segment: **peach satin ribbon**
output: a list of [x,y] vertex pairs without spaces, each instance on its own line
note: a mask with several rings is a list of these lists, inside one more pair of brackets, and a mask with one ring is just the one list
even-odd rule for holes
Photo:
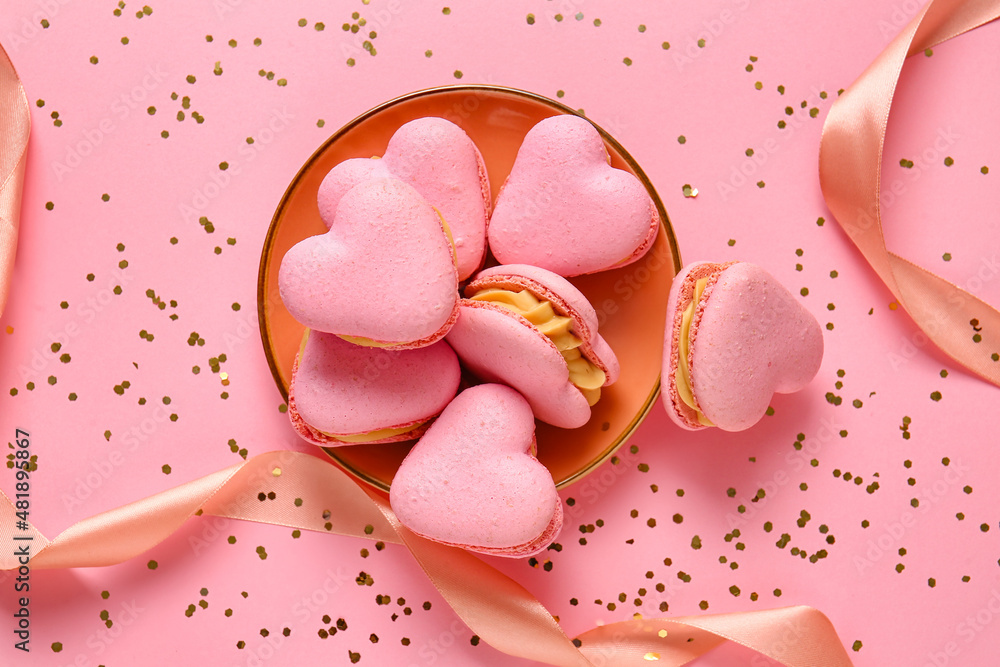
[[[907,57],[1000,17],[1000,0],[930,0],[892,42],[832,106],[824,126],[820,152],[820,182],[828,207],[878,275],[924,333],[944,352],[981,378],[1000,386],[1000,364],[990,356],[1000,352],[1000,312],[968,292],[887,250],[883,233],[879,194],[884,141],[891,103],[900,72]],[[977,334],[982,337],[978,343],[972,337]],[[972,320],[979,320],[975,331]]]
[[141,554],[170,536],[192,515],[202,515],[205,522],[239,519],[404,544],[451,607],[482,640],[510,655],[565,667],[662,664],[679,667],[729,639],[791,667],[845,667],[852,665],[831,623],[820,611],[802,606],[763,611],[673,618],[636,619],[598,627],[579,635],[580,648],[575,647],[546,608],[521,585],[468,552],[420,538],[398,523],[383,494],[359,485],[330,461],[297,452],[281,451],[259,455],[246,462],[74,524],[50,542],[27,521],[22,523],[9,499],[0,492],[0,569],[18,569],[17,548],[28,544],[31,569],[101,566],[119,563]]
[[0,45],[0,315],[3,311],[9,291],[16,247],[27,146],[30,127],[30,116],[27,98],[20,81],[4,49]]

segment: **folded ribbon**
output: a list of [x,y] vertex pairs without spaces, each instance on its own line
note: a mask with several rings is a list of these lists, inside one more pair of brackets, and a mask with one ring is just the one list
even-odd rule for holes
[[4,49],[0,45],[0,314],[3,313],[9,291],[17,240],[30,120],[28,101],[18,76]]
[[[820,150],[820,182],[828,207],[878,275],[924,333],[944,352],[981,378],[1000,386],[1000,363],[995,355],[1000,352],[1000,312],[965,290],[887,250],[883,233],[880,201],[882,156],[890,107],[900,72],[907,57],[1000,17],[1000,0],[930,0],[857,80],[835,101],[824,124]],[[975,331],[969,323],[978,320]]]
[[[14,546],[29,543],[31,569],[103,566],[123,562],[155,546],[176,531],[192,515],[211,515],[404,544],[448,603],[480,639],[510,655],[564,667],[643,664],[683,665],[727,640],[737,642],[790,667],[848,667],[851,663],[830,621],[817,610],[802,606],[762,611],[673,618],[638,619],[605,625],[579,635],[580,648],[569,640],[549,611],[521,585],[466,551],[427,540],[412,533],[399,523],[382,493],[360,485],[329,461],[289,450],[262,454],[232,467],[79,522],[49,541],[27,521],[18,517],[16,507],[0,491],[0,570],[21,567]],[[261,502],[260,497],[274,492],[274,501]]]

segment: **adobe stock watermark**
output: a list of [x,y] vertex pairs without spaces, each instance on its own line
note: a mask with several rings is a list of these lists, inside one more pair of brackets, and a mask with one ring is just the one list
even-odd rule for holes
[[863,575],[886,555],[892,553],[894,547],[901,541],[904,536],[918,524],[920,515],[925,515],[944,498],[951,489],[955,487],[970,469],[958,461],[952,461],[946,470],[944,476],[916,494],[918,505],[912,510],[904,511],[897,519],[886,524],[881,533],[867,541],[867,549],[863,557],[855,553],[852,560],[859,576]]
[[634,469],[640,458],[638,453],[633,453],[630,447],[622,450],[617,459],[617,463],[611,461],[607,462],[574,486],[573,504],[564,506],[564,520],[572,519],[577,520],[585,512],[585,508],[595,505],[618,481],[622,476]]
[[455,619],[448,627],[436,636],[424,640],[417,652],[420,662],[416,663],[411,662],[408,667],[417,667],[434,665],[455,645],[457,641],[467,635],[471,636],[471,631],[462,621]]
[[53,172],[59,182],[76,169],[101,145],[108,135],[112,134],[129,116],[141,109],[149,96],[169,75],[158,66],[147,66],[145,74],[137,84],[114,99],[104,117],[94,126],[83,130],[80,134],[80,138],[66,146],[64,157],[52,163]]
[[702,21],[702,30],[693,35],[688,34],[684,48],[673,50],[673,60],[677,68],[678,72],[682,72],[686,67],[694,63],[714,41],[720,38],[727,32],[728,28],[738,22],[742,13],[749,9],[752,0],[733,0],[730,6],[720,11],[715,17]]
[[170,411],[162,405],[157,405],[150,416],[135,424],[121,437],[124,447],[113,449],[99,459],[91,462],[88,470],[76,478],[70,491],[62,494],[60,498],[67,513],[72,514],[92,496],[124,465],[130,454],[134,452],[156,432],[163,423],[170,421],[171,415]]
[[403,4],[401,0],[389,0],[384,7],[377,8],[372,11],[366,10],[364,17],[363,29],[351,34],[338,42],[342,56],[346,59],[356,59],[365,54],[374,55],[375,49],[372,42],[373,36],[386,29],[403,10]]
[[211,170],[209,177],[202,185],[195,188],[189,202],[181,202],[178,206],[181,217],[188,222],[197,221],[212,202],[231,184],[233,177],[241,174],[244,168],[252,162],[288,127],[295,116],[288,112],[287,108],[269,110],[267,121],[249,137],[252,141],[243,141],[236,151],[239,157],[228,160],[224,170],[218,167]]
[[784,621],[781,625],[779,636],[777,629],[768,635],[775,638],[766,645],[761,647],[767,651],[768,655],[773,656],[774,660],[756,652],[750,660],[751,667],[770,667],[781,664],[785,664],[784,659],[793,657],[789,654],[799,646],[803,641],[811,642],[810,629],[804,625],[801,619],[794,617]]
[[[757,330],[762,331],[771,331],[775,324],[790,321],[799,316],[799,307],[794,299],[772,299],[767,303],[759,307],[755,314]],[[745,365],[745,352],[736,346],[729,346],[718,351],[716,360],[709,366],[702,365],[700,369],[703,382],[719,382],[730,376],[732,367]],[[825,442],[832,437],[823,426],[833,423],[824,419],[821,423],[818,438]]]
[[610,317],[614,317],[620,310],[622,306],[636,296],[656,275],[659,271],[671,268],[673,261],[673,256],[668,245],[654,245],[650,251],[641,259],[626,267],[627,271],[624,275],[616,280],[612,286],[614,296],[592,304],[595,309],[599,327],[604,325]]
[[[75,479],[72,488],[60,496],[67,513],[72,514],[110,480],[140,446],[150,440],[163,424],[174,421],[176,416],[163,404],[156,404],[148,415],[127,429],[120,437],[121,446],[113,448],[98,459],[91,461],[87,469]],[[213,516],[205,520],[200,536],[190,536],[188,540],[193,552],[196,556],[229,525],[232,520],[225,517]],[[247,489],[225,506],[226,513],[233,514],[249,499],[257,496],[259,486],[263,486],[272,479],[262,471],[247,479]],[[286,465],[294,455],[290,450],[283,450],[277,460],[279,465]]]
[[844,427],[827,417],[822,417],[815,435],[801,441],[802,448],[787,453],[784,458],[787,468],[780,468],[773,471],[767,479],[755,481],[754,488],[765,491],[762,498],[757,491],[751,498],[744,495],[737,499],[739,504],[745,508],[745,512],[739,513],[728,512],[726,516],[727,523],[730,530],[741,528],[746,525],[760,513],[767,504],[777,496],[791,481],[792,475],[810,466],[811,460],[828,444],[836,438]]
[[[135,623],[145,608],[138,606],[135,600],[127,603],[121,603],[119,610],[113,614],[109,612],[105,621],[107,626],[90,634],[86,639],[85,644],[95,657],[99,657],[122,635],[126,628]],[[78,653],[72,665],[87,665],[87,653]]]
[[[300,628],[316,615],[322,613],[326,607],[342,587],[352,581],[353,577],[342,566],[338,566],[335,571],[327,568],[323,582],[308,594],[295,601],[287,611],[285,620],[278,624],[290,630],[294,627]],[[270,632],[253,646],[247,646],[245,656],[240,664],[246,667],[260,667],[275,658],[283,647],[291,633],[279,632]],[[277,664],[288,664],[286,659]]]
[[[935,137],[932,143],[917,154],[903,176],[897,176],[887,185],[882,187],[877,202],[880,210],[888,209],[900,199],[931,165],[941,164],[941,159],[961,137],[949,127],[938,127],[935,132]],[[876,216],[876,205],[873,203],[866,208],[857,207],[851,224],[843,225],[848,234],[856,243],[858,238],[877,225]]]
[[619,647],[623,645],[626,639],[625,633],[617,631],[612,634],[611,641],[606,644],[596,646],[588,644],[586,640],[574,640],[574,642],[581,641],[579,648],[580,650],[594,667],[612,667],[620,663],[621,659],[621,653]]
[[[210,507],[201,517],[201,530],[196,534],[189,535],[187,540],[193,555],[198,557],[225,533],[236,519],[230,517],[240,515],[243,507],[252,502],[260,502],[261,493],[272,485],[274,481],[273,474],[261,469],[243,480],[243,488],[239,493],[227,500],[221,508]],[[277,454],[277,459],[269,469],[282,468],[288,464],[296,457],[296,453],[290,450],[284,449]]]
[[666,613],[669,609],[669,603],[682,588],[681,579],[668,577],[666,582],[661,582],[655,585],[654,594],[642,595],[642,589],[633,601],[636,611],[646,618],[654,618],[661,614]]
[[[439,115],[443,118],[459,125],[479,111],[484,101],[491,101],[494,95],[493,91],[476,89],[468,92]],[[617,114],[604,119],[600,126],[613,137],[618,138],[629,128],[629,124],[623,116]],[[483,86],[503,86],[504,82],[497,79],[489,73],[481,75],[467,72],[466,77]],[[564,186],[573,176],[568,172],[560,172],[558,176],[560,187]],[[539,196],[545,198],[545,193],[549,189],[546,184]]]
[[887,360],[893,371],[897,372],[918,354],[920,350],[932,342],[931,337],[953,326],[955,317],[970,299],[969,294],[975,294],[1000,274],[1000,264],[995,253],[989,257],[983,256],[974,272],[957,285],[965,291],[952,293],[947,298],[947,306],[935,310],[921,323],[924,329],[918,329],[908,336],[900,337],[900,347],[895,351],[887,354]]
[[[444,119],[454,123],[460,125],[479,111],[484,101],[492,98],[493,93],[488,90],[474,89],[462,95],[461,99],[453,103],[451,107],[438,115]],[[490,74],[480,75],[476,73],[465,72],[467,77],[485,86],[499,86],[504,84]]]
[[22,382],[32,381],[44,374],[47,368],[58,359],[58,355],[51,351],[51,344],[57,343],[60,349],[67,347],[70,342],[82,333],[83,327],[88,326],[115,300],[115,287],[126,287],[134,279],[129,270],[114,267],[105,285],[78,305],[75,312],[76,318],[69,321],[59,330],[46,332],[45,339],[49,342],[32,350],[30,360],[26,363],[19,363],[17,370]]
[[[213,0],[212,6],[217,16],[220,20],[224,19],[229,15],[244,7],[252,3],[245,0]],[[259,2],[259,0],[252,0],[255,2]]]
[[[974,612],[969,614],[955,626],[955,634],[962,638],[962,644],[954,640],[948,642],[938,650],[929,652],[922,667],[946,667],[952,664],[954,659],[961,655],[963,648],[974,642],[980,635],[988,631],[993,638],[997,637],[996,621],[1000,614],[1000,589],[994,587],[990,592],[990,596],[980,608]],[[969,664],[966,662],[955,662],[954,664]]]
[[[237,318],[235,326],[223,333],[222,339],[227,349],[227,353],[231,354],[248,340],[253,339],[258,341],[260,321],[260,307],[249,309],[241,309],[240,314]],[[282,303],[278,288],[276,287],[268,291],[264,308],[267,311],[271,311]]]
[[895,37],[903,27],[907,25],[913,17],[922,7],[922,3],[917,0],[906,0],[903,2],[894,4],[888,19],[881,19],[877,22],[877,26],[881,35],[885,41],[889,41]]
[[59,14],[63,6],[69,4],[72,0],[36,0],[35,4],[37,9],[30,14],[22,16],[16,27],[13,31],[8,32],[4,40],[4,46],[10,52],[16,52],[30,41],[43,32],[54,17]]
[[[728,178],[716,180],[716,187],[721,199],[725,202],[738,190],[748,184],[757,182],[756,176],[790,138],[809,121],[800,113],[794,112],[784,119],[784,127],[772,130],[773,135],[765,139],[758,148],[748,150],[745,158],[731,167]],[[805,108],[818,108],[826,98],[826,93],[813,84],[806,100],[806,107],[800,107],[800,112]]]
[[570,17],[576,18],[577,16],[581,16],[581,8],[586,4],[586,0],[559,0],[558,3],[552,2],[547,2],[545,7],[544,14],[547,24],[551,27],[558,25]]
[[883,188],[879,196],[879,203],[884,208],[891,207],[897,199],[907,192],[910,184],[919,180],[924,171],[932,166],[940,165],[943,157],[948,151],[961,137],[949,127],[938,127],[935,132],[935,137],[932,144],[923,149],[912,161],[912,166],[906,169],[904,177],[895,177],[888,187]]
[[[259,341],[259,329],[260,321],[259,308],[241,310],[235,324],[222,334],[222,340],[227,350],[227,354],[231,354],[249,340]],[[366,360],[364,368],[361,372],[361,378],[368,382],[374,381],[394,365],[395,361],[407,352],[399,350],[372,348],[375,352],[370,359]],[[429,313],[436,314],[441,312],[446,306],[450,309],[454,304],[446,304],[424,303],[410,311],[410,317],[414,319],[426,319]],[[265,309],[270,311],[281,304],[280,292],[275,288],[267,292]]]

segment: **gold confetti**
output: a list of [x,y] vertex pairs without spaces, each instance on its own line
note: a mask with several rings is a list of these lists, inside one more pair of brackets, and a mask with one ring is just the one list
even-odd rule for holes
[[272,470],[272,476],[277,477],[281,477],[279,476],[283,473],[282,472],[281,468],[277,467]]
[[669,635],[668,634],[667,630],[663,629],[662,629],[658,631],[658,636],[661,638],[665,638]]
[[682,188],[683,196],[687,198],[696,198],[699,193],[697,189],[693,187],[689,184],[685,184]]
[[660,657],[659,653],[653,652],[647,652],[643,657],[644,660],[649,661],[659,661]]

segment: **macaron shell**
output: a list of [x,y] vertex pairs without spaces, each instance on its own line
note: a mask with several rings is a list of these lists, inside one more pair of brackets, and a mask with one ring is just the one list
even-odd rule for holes
[[465,295],[469,297],[484,289],[505,289],[514,291],[527,290],[550,302],[557,313],[573,318],[573,333],[583,341],[581,348],[582,353],[606,373],[605,387],[617,381],[620,371],[620,365],[616,356],[608,344],[598,332],[598,318],[596,312],[586,296],[567,280],[555,273],[539,267],[515,264],[495,266],[479,272],[465,288]]
[[541,267],[567,277],[586,274],[626,265],[642,257],[655,240],[659,225],[658,212],[643,184],[633,174],[609,166],[603,139],[591,122],[577,116],[560,114],[541,121],[527,133],[508,177],[500,193],[488,227],[488,245],[501,264],[528,264]]
[[330,333],[366,338],[389,347],[403,349],[428,345],[441,338],[457,316],[457,276],[452,251],[436,211],[410,186],[396,179],[379,179],[365,182],[351,189],[340,201],[332,228],[325,234],[304,239],[287,251],[279,270],[280,297],[294,318],[309,328]]
[[319,187],[317,197],[317,203],[320,216],[327,228],[331,228],[334,222],[337,207],[345,194],[355,186],[367,180],[394,177],[383,160],[375,158],[352,158],[337,164],[324,178]]
[[321,447],[339,447],[364,444],[369,445],[385,444],[397,442],[402,442],[419,439],[424,434],[431,423],[431,419],[403,433],[383,438],[370,440],[363,442],[347,442],[322,432],[305,422],[295,409],[293,395],[290,389],[288,406],[290,420],[293,428],[299,436],[308,442]]
[[737,431],[749,428],[763,416],[774,393],[792,393],[805,387],[816,374],[822,361],[823,339],[821,330],[815,318],[796,298],[765,270],[753,264],[742,262],[725,269],[703,294],[692,324],[691,377],[692,389],[705,416],[722,430]]
[[[668,415],[677,425],[689,430],[700,430],[708,427],[700,423],[694,410],[682,401],[678,393],[676,379],[679,362],[679,343],[682,326],[682,317],[692,300],[696,282],[703,278],[711,279],[736,262],[721,263],[695,262],[683,267],[673,280],[667,303],[667,323],[665,331],[661,378],[661,399]],[[682,361],[688,363],[690,372],[690,359]]]
[[[323,434],[354,435],[385,429],[404,428],[429,420],[441,412],[457,393],[461,373],[457,357],[448,344],[442,341],[420,349],[396,351],[354,345],[333,334],[311,331],[296,361],[289,390],[289,411],[295,428],[308,440],[334,446],[352,444],[328,437]],[[415,439],[420,432],[411,432],[368,443]]]
[[505,384],[519,391],[528,402],[535,416],[540,420],[558,427],[570,429],[580,427],[590,419],[591,409],[581,391],[569,382],[569,372],[565,361],[554,344],[524,318],[500,306],[489,303],[463,300],[460,304],[460,313],[446,339],[452,346],[466,368],[485,381]]
[[561,521],[561,506],[551,475],[530,453],[534,446],[534,419],[528,403],[515,390],[499,385],[480,385],[462,392],[445,410],[402,462],[391,484],[390,504],[402,524],[416,533],[434,540],[497,555],[524,555],[541,549],[554,538]]
[[350,188],[366,179],[382,177],[395,177],[414,187],[425,199],[441,212],[450,231],[458,260],[459,279],[464,280],[481,266],[485,258],[486,227],[492,201],[485,163],[476,145],[460,127],[442,118],[424,117],[405,123],[392,135],[382,159],[355,158],[338,164],[321,183],[317,199],[321,216],[329,227],[339,201]]
[[555,508],[552,519],[543,533],[530,542],[512,547],[497,548],[455,543],[453,546],[461,547],[471,551],[500,557],[517,558],[524,558],[532,556],[546,550],[549,545],[554,541],[561,531],[563,523],[563,510],[561,500],[557,497],[555,501]]
[[491,286],[520,289],[541,289],[553,298],[549,299],[562,310],[571,314],[578,323],[579,330],[589,336],[591,332],[596,332],[598,328],[598,320],[596,312],[586,297],[567,279],[551,271],[535,266],[523,264],[508,264],[487,268],[476,274],[464,290],[467,296]]

